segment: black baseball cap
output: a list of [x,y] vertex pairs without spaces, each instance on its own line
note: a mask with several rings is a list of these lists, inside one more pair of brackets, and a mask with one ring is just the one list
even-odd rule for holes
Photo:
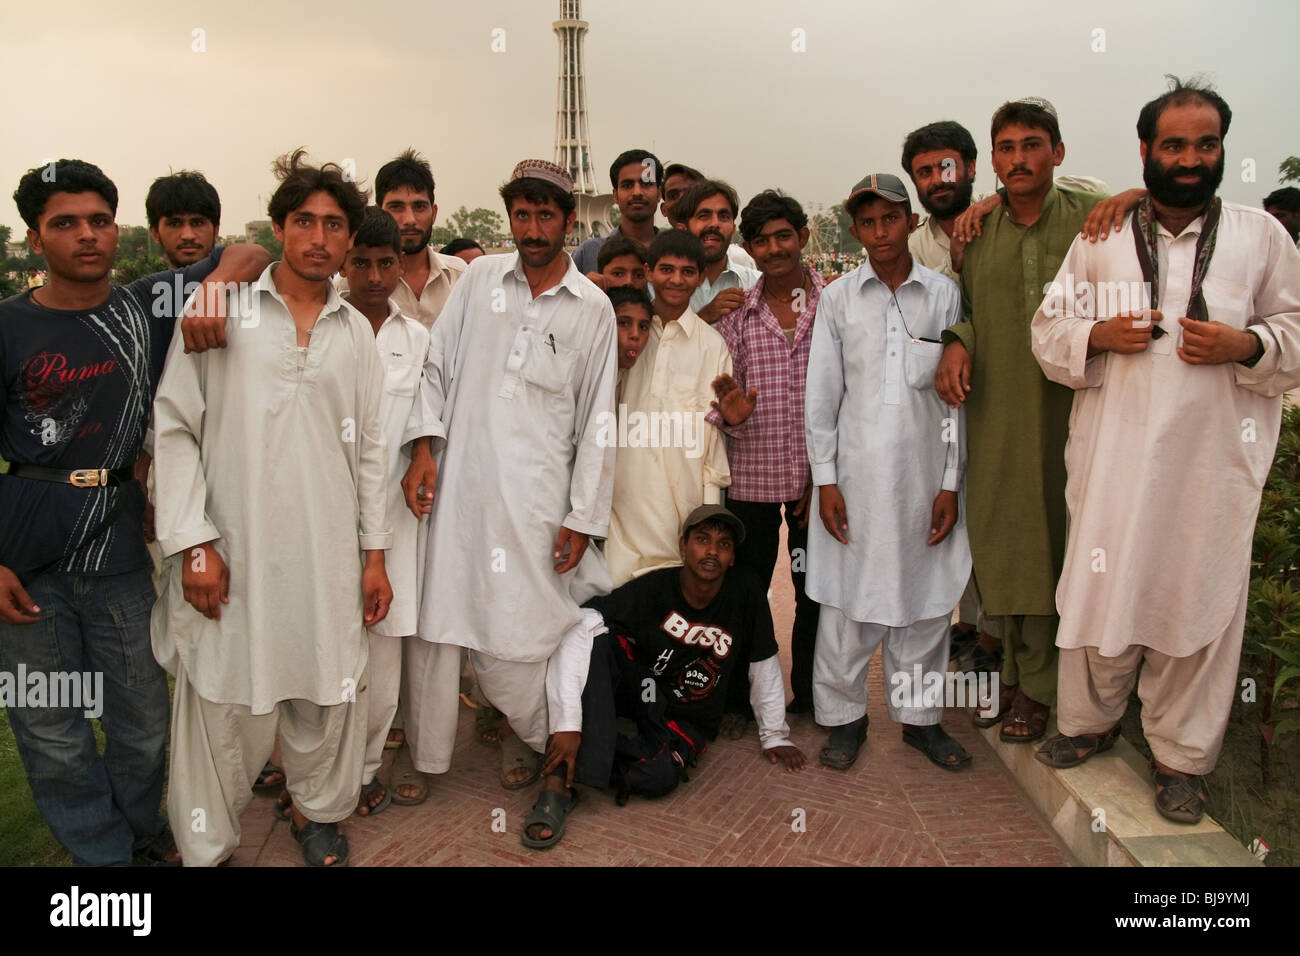
[[694,527],[708,520],[718,520],[730,527],[735,537],[735,543],[739,544],[743,542],[745,535],[745,528],[740,519],[722,505],[713,504],[701,506],[692,511],[683,524],[682,534],[685,538]]

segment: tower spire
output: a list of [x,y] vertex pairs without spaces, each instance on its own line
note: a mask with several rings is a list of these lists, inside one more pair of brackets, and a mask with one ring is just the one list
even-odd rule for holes
[[588,127],[586,83],[583,62],[583,43],[589,24],[581,18],[580,0],[560,0],[560,18],[552,24],[559,41],[559,56],[555,162],[567,170],[575,182],[575,194],[593,196],[599,192],[592,162]]

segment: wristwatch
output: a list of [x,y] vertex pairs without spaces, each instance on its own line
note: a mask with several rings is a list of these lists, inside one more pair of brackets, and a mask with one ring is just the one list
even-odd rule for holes
[[1247,332],[1256,337],[1258,344],[1257,349],[1250,359],[1240,362],[1245,368],[1253,368],[1264,355],[1266,350],[1263,338],[1257,332],[1248,329]]

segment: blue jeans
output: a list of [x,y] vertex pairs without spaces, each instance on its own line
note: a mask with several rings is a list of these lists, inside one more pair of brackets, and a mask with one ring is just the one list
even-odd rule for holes
[[[102,675],[102,697],[92,709],[83,699],[80,706],[50,706],[70,700],[47,700],[44,706],[9,707],[7,713],[36,804],[56,838],[81,866],[131,865],[133,848],[159,834],[163,825],[160,809],[170,708],[166,676],[152,655],[149,617],[156,596],[149,569],[121,574],[105,576],[52,573],[39,576],[26,589],[40,610],[39,621],[26,625],[0,624],[0,669],[17,679],[20,663],[28,675],[76,672]],[[102,708],[99,718],[107,742],[101,758],[86,710]]]

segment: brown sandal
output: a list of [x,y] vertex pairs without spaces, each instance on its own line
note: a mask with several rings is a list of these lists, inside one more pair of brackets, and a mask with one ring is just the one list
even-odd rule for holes
[[999,691],[998,712],[992,717],[984,717],[978,708],[972,716],[973,725],[980,728],[986,728],[1002,722],[1012,705],[1013,700],[1018,692],[1018,685],[1002,686]]
[[1155,797],[1155,807],[1163,817],[1174,822],[1191,825],[1199,822],[1204,814],[1208,800],[1201,794],[1200,776],[1163,772],[1152,761],[1150,770],[1156,790]]
[[[1028,743],[1038,740],[1044,735],[1050,712],[1050,706],[1040,703],[1025,695],[1022,691],[1018,690],[1009,712],[1004,717],[999,737],[1001,741],[1014,744]],[[1013,726],[1025,726],[1029,728],[1029,733],[1022,735],[1009,734],[1008,729]]]
[[[1118,722],[1113,728],[1101,734],[1089,734],[1070,737],[1061,733],[1047,741],[1037,752],[1035,756],[1041,762],[1052,767],[1062,769],[1080,765],[1094,755],[1112,748],[1120,735],[1120,726]],[[1080,750],[1085,751],[1082,756],[1078,755]]]

